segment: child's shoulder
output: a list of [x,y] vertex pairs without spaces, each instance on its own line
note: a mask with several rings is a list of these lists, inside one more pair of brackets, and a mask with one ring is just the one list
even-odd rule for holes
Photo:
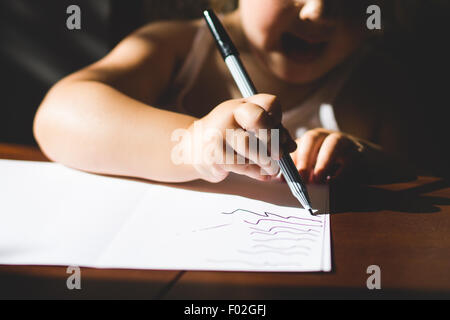
[[196,20],[185,20],[163,21],[152,22],[140,28],[131,35],[134,37],[138,37],[156,45],[160,45],[164,47],[169,47],[175,50],[181,56],[185,56],[189,51],[193,40],[200,27],[202,26],[202,22],[201,18]]

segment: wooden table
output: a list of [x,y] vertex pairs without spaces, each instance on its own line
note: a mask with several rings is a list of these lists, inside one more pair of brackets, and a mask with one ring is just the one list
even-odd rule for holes
[[[0,266],[0,298],[67,298],[71,299],[90,298],[193,299],[286,299],[309,298],[429,298],[450,298],[450,189],[447,181],[432,177],[421,177],[416,181],[376,187],[360,187],[354,190],[340,187],[332,189],[333,214],[331,220],[333,259],[333,273],[266,273],[116,270],[105,270],[82,268],[82,290],[69,291],[66,287],[67,274],[65,267]],[[0,159],[48,161],[38,149],[30,147],[0,144]],[[368,290],[366,284],[368,276],[366,268],[374,264],[381,268],[381,290]]]

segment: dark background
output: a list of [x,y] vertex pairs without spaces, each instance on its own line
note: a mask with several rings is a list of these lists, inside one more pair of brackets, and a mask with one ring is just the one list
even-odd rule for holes
[[[36,145],[32,132],[32,123],[35,112],[45,94],[53,84],[66,75],[99,59],[112,49],[117,42],[133,30],[144,24],[157,19],[194,17],[200,14],[199,8],[207,1],[143,0],[126,1],[122,0],[0,0],[0,142]],[[416,130],[410,133],[412,143],[417,145],[417,156],[423,158],[420,164],[435,175],[448,176],[449,168],[448,116],[449,100],[450,55],[449,42],[450,1],[431,0],[421,2],[415,14],[411,16],[412,21],[404,30],[396,29],[385,36],[385,47],[412,78],[411,94],[415,96],[416,104],[411,112],[420,119],[415,126]],[[82,29],[71,31],[66,28],[66,8],[73,3],[82,8]],[[407,114],[404,121],[409,121]]]

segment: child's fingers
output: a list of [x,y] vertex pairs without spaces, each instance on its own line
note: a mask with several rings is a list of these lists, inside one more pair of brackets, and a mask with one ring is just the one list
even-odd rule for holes
[[346,157],[341,158],[340,156],[336,161],[335,161],[333,165],[330,166],[325,175],[324,181],[325,180],[329,182],[333,181],[337,181],[349,175],[350,171],[351,171],[352,163],[351,157]]
[[[250,133],[240,128],[233,130],[232,134],[227,135],[226,141],[229,146],[236,152],[233,163],[240,164],[237,161],[237,155],[240,155],[247,164],[249,160],[260,167],[270,175],[273,175],[277,173],[277,168],[273,164],[273,160],[264,152],[260,153],[259,150],[258,142],[255,137],[252,143],[251,133]],[[231,160],[229,155],[227,154],[225,149],[224,160]]]
[[274,160],[279,160],[285,152],[291,153],[296,150],[297,146],[296,142],[294,140],[290,140],[290,136],[287,130],[280,126],[280,129],[261,131],[257,136],[258,140],[262,143],[258,147],[263,156],[267,155],[267,156]]
[[[266,144],[268,150],[268,154],[274,159],[277,160],[281,157],[282,151],[292,152],[296,149],[296,144],[286,129],[281,125],[282,115],[282,108],[277,96],[266,94],[258,94],[246,99],[247,102],[255,104],[265,110],[272,121],[271,126],[263,129],[268,129],[267,134],[259,135],[259,132],[255,132],[258,138]],[[272,129],[278,130],[278,141],[276,142],[278,146],[278,150],[271,150],[272,144]]]
[[282,108],[280,103],[276,96],[267,94],[258,94],[253,96],[246,99],[246,101],[257,105],[264,109],[272,118],[275,125],[281,123],[282,115]]
[[266,181],[271,179],[271,175],[265,173],[258,165],[254,164],[226,164],[222,166],[224,170],[242,175],[244,175],[257,180],[262,181]]
[[330,169],[334,163],[338,162],[338,157],[340,160],[340,167],[345,166],[348,162],[349,157],[345,153],[350,151],[352,142],[344,137],[338,133],[332,133],[326,137],[319,151],[314,169],[314,182],[322,182],[329,173]]
[[225,170],[220,166],[216,164],[208,165],[200,164],[202,165],[194,165],[195,169],[201,174],[203,180],[207,181],[211,183],[218,183],[224,180],[228,175],[229,171]]
[[245,130],[256,132],[260,129],[271,129],[277,127],[273,120],[269,115],[263,108],[258,105],[249,102],[245,102],[237,107],[234,111],[234,117],[238,125]]
[[330,180],[338,180],[344,178],[357,179],[358,177],[354,174],[360,174],[361,165],[362,165],[360,156],[361,156],[359,148],[360,147],[358,144],[346,149],[344,153],[339,155],[336,161],[336,168],[332,169],[335,170],[330,172]]
[[314,168],[317,161],[318,155],[323,143],[325,140],[327,136],[327,134],[321,134],[316,140],[314,145],[309,155],[308,162],[306,181],[310,183],[314,182]]
[[[277,107],[275,111],[265,106],[265,108],[257,104],[247,101],[234,109],[234,119],[239,126],[244,129],[252,132],[266,143],[269,148],[271,145],[271,129],[279,130],[279,137],[280,149],[284,150],[286,148],[291,150],[294,143],[295,143],[288,133],[281,125],[281,118],[278,114]],[[260,136],[260,129],[266,129],[267,131],[264,136]],[[249,98],[257,99],[256,98],[262,99],[258,96]],[[269,112],[266,111],[267,108]]]
[[[269,115],[263,108],[258,105],[248,102],[246,102],[237,107],[234,111],[234,117],[236,122],[239,127],[245,130],[254,133],[257,137],[260,129],[273,129],[275,125],[272,118]],[[266,138],[262,140],[266,143],[266,146],[270,146],[271,141],[270,137],[267,132]]]
[[300,174],[305,181],[309,181],[310,173],[313,169],[321,146],[324,140],[325,140],[326,134],[321,132],[312,130],[305,133],[302,137],[298,142],[298,148],[295,154],[295,158],[296,166]]
[[284,151],[290,153],[294,152],[297,148],[297,142],[291,139],[289,132],[283,126],[280,130],[280,145],[284,146],[284,150],[279,150],[279,154],[274,156],[277,160],[281,157],[280,156],[281,151]]

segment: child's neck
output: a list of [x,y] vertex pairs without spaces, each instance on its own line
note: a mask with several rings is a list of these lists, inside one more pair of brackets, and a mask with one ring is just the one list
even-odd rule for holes
[[[276,77],[260,60],[256,58],[243,31],[241,21],[239,10],[237,10],[224,17],[225,26],[239,51],[244,64],[252,78],[259,92],[273,94],[280,98],[283,106],[283,110],[288,110],[297,106],[305,100],[317,87],[316,83],[301,85],[288,83]],[[217,55],[218,59],[221,59],[220,55]],[[224,68],[226,66],[222,63]]]

